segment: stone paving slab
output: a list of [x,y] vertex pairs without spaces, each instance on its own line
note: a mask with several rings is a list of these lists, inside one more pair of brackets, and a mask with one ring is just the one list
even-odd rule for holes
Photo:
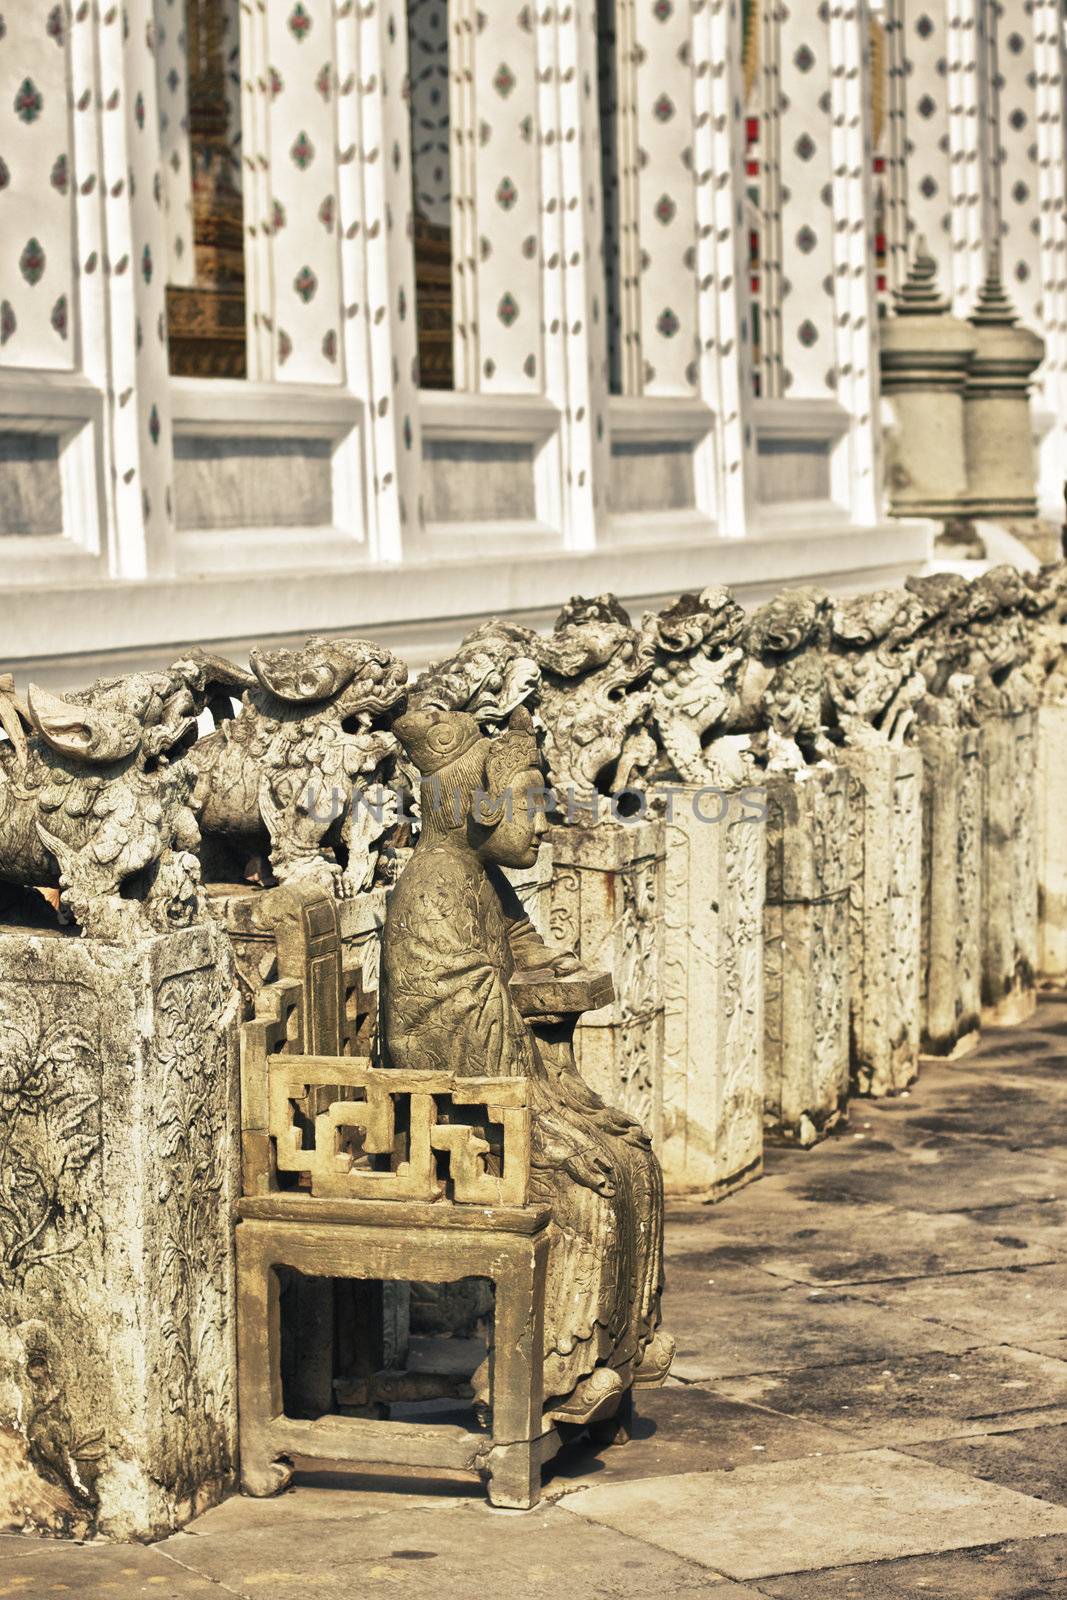
[[647,1600],[648,1595],[714,1596],[714,1600],[739,1600],[753,1592],[737,1588],[702,1564],[694,1565],[641,1538],[572,1516],[550,1504],[527,1514],[495,1511],[482,1502],[433,1508],[412,1508],[353,1521],[342,1514],[330,1522],[292,1522],[285,1526],[227,1530],[225,1536],[175,1535],[159,1548],[194,1571],[216,1581],[225,1593],[279,1600],[327,1600],[334,1596],[355,1600],[368,1594],[415,1589],[434,1600],[471,1600],[476,1595],[567,1596],[567,1600],[600,1600],[607,1594],[625,1600]]
[[751,1241],[746,1218],[730,1226],[727,1218],[713,1231],[701,1232],[699,1249],[671,1257],[671,1273],[700,1266],[719,1283],[726,1268],[738,1275],[757,1267],[764,1275],[816,1287],[922,1277],[951,1272],[975,1272],[992,1267],[1052,1263],[1058,1253],[1041,1240],[1040,1231],[1032,1225],[1023,1231],[994,1230],[959,1214],[880,1210],[876,1214],[833,1218],[821,1227],[776,1228],[770,1236]]
[[1067,1505],[1067,1424],[1051,1427],[1044,1427],[910,1446],[907,1453],[1060,1505]]
[[908,1152],[894,1152],[881,1164],[854,1165],[850,1170],[842,1163],[821,1170],[812,1166],[788,1179],[790,1188],[801,1200],[825,1205],[847,1207],[859,1200],[935,1212],[967,1211],[975,1208],[1067,1197],[1067,1162],[1053,1160],[1044,1152],[1012,1152],[991,1144],[969,1146],[945,1136],[945,1149],[921,1148]]
[[764,1576],[823,1568],[830,1553],[836,1566],[1067,1532],[1067,1509],[886,1449],[837,1456],[778,1462],[736,1471],[654,1479],[611,1487],[582,1489],[560,1503],[564,1510],[614,1528],[641,1528],[643,1539],[690,1561],[702,1562],[741,1581],[760,1581]]
[[1010,1427],[1043,1425],[1067,1421],[1067,1363],[1027,1351],[991,1346],[954,1354],[927,1352],[897,1360],[815,1366],[715,1382],[715,1391],[739,1401],[766,1406],[810,1423],[838,1428],[862,1444],[904,1445],[912,1442],[956,1437]]
[[704,1388],[672,1383],[665,1388],[639,1395],[634,1436],[629,1443],[599,1452],[579,1443],[565,1449],[550,1466],[547,1492],[553,1494],[576,1483],[621,1482],[637,1478],[729,1469],[759,1461],[775,1460],[856,1448],[855,1443],[839,1432],[762,1408],[728,1400]]
[[895,1316],[902,1313],[927,1319],[977,1337],[987,1343],[1027,1344],[1032,1340],[1054,1340],[1061,1337],[1067,1324],[1067,1263],[1014,1267],[1010,1270],[977,1272],[955,1275],[917,1278],[904,1282],[860,1286],[854,1291],[864,1299],[884,1307]]
[[845,1567],[803,1575],[760,1581],[760,1593],[775,1600],[1058,1600],[1067,1593],[1067,1541],[1061,1535],[945,1554]]
[[889,1316],[879,1307],[854,1298],[811,1290],[799,1284],[776,1290],[716,1295],[711,1288],[680,1293],[671,1283],[664,1301],[664,1322],[678,1341],[673,1374],[688,1381],[706,1381],[752,1373],[763,1373],[831,1361],[843,1363],[877,1359],[903,1358],[917,1350],[961,1351],[980,1341],[950,1328],[901,1313]]
[[187,1571],[166,1558],[159,1547],[112,1545],[100,1543],[80,1546],[50,1539],[35,1542],[23,1536],[12,1541],[32,1548],[13,1554],[5,1546],[0,1551],[0,1600],[95,1600],[199,1600],[227,1600],[207,1576]]

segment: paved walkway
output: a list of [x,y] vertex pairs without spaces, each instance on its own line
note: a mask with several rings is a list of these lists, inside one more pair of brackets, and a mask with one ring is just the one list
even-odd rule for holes
[[669,1231],[668,1323],[678,1338],[677,1380],[642,1401],[635,1440],[598,1456],[577,1448],[557,1462],[542,1507],[529,1514],[493,1512],[473,1485],[307,1476],[277,1501],[231,1500],[158,1547],[71,1547],[11,1537],[0,1540],[0,1597],[259,1597],[288,1600],[384,1594],[415,1585],[434,1600],[537,1594],[575,1600],[638,1596],[778,1597],[783,1600],[897,1600],[922,1595],[942,1600],[1063,1600],[1067,1588],[1067,999],[1044,1002],[1032,1026],[988,1035],[979,1052],[961,1063],[928,1067],[907,1097],[855,1106],[846,1132],[811,1152],[771,1152],[766,1178],[717,1207],[676,1210]]

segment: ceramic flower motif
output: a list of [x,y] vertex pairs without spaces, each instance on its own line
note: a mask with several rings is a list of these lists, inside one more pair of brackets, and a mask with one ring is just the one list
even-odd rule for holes
[[301,130],[290,149],[290,157],[300,172],[306,170],[314,158],[315,149],[306,131]]
[[496,200],[503,210],[508,211],[514,206],[518,198],[518,190],[510,177],[505,176],[501,181],[496,191]]
[[27,77],[20,86],[15,96],[14,108],[20,120],[27,124],[33,123],[39,116],[43,108],[43,97],[31,78]]
[[19,269],[26,282],[32,287],[39,282],[44,273],[46,265],[46,255],[37,237],[31,237],[24,247],[19,259]]
[[677,333],[680,325],[678,317],[671,308],[667,307],[662,310],[656,322],[656,328],[660,335],[666,338],[671,338]]
[[500,320],[506,328],[510,328],[519,316],[519,306],[513,295],[508,290],[502,296],[498,304],[497,312]]
[[50,324],[59,337],[65,340],[68,336],[69,326],[68,299],[66,295],[61,295],[54,304],[50,317]]
[[299,42],[303,42],[310,32],[312,25],[312,19],[304,6],[298,1],[288,17],[287,25],[294,38]]
[[312,300],[317,290],[318,284],[317,276],[308,265],[304,265],[294,278],[293,287],[299,299],[306,305]]
[[6,299],[0,302],[0,345],[6,344],[15,333],[17,326],[17,321],[14,310],[10,302]]

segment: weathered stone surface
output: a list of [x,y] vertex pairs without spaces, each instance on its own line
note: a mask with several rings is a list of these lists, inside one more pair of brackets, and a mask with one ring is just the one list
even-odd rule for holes
[[732,1473],[706,1473],[646,1480],[611,1488],[590,1487],[565,1498],[564,1510],[618,1529],[642,1528],[648,1541],[667,1551],[743,1580],[825,1566],[829,1529],[838,1563],[869,1561],[938,1549],[963,1548],[992,1540],[1067,1533],[1067,1510],[885,1449],[743,1467]]
[[575,1060],[584,1079],[611,1104],[617,1104],[648,1127],[658,1148],[662,1140],[664,1003],[662,972],[666,907],[664,890],[665,828],[663,820],[646,818],[624,823],[605,816],[591,826],[576,824],[552,828],[549,840],[553,854],[551,929],[553,943],[574,951],[586,968],[612,973],[616,997],[612,1004],[582,1017],[575,1033]]
[[540,845],[534,867],[505,869],[505,874],[515,890],[524,911],[540,936],[547,940],[551,935],[551,900],[553,865],[552,845],[546,842]]
[[796,1576],[761,1581],[760,1592],[777,1600],[855,1600],[859,1597],[877,1596],[879,1600],[915,1600],[915,1596],[934,1596],[942,1600],[1018,1600],[1045,1600],[1057,1594],[1067,1580],[1067,1538],[1061,1535],[1015,1540],[997,1545],[984,1545],[959,1551],[853,1565]]
[[931,1319],[985,1341],[1001,1340],[1018,1345],[1062,1335],[1067,1303],[1067,1263],[1014,1265],[1008,1270],[973,1272],[945,1277],[932,1276],[909,1281],[865,1286],[855,1292],[895,1313],[902,1312]]
[[208,924],[121,948],[83,939],[0,932],[0,1282],[0,1429],[6,1442],[0,1469],[0,1525],[78,1536],[153,1537],[179,1525],[232,1486],[236,1449],[231,1215],[237,1180],[236,988],[226,935]]
[[764,825],[750,791],[723,793],[687,788],[671,793],[666,835],[664,949],[662,971],[664,991],[663,1142],[661,1150],[666,1185],[674,1192],[719,1196],[759,1174],[763,1147],[763,909],[765,882]]
[[922,814],[920,1010],[920,1047],[925,1054],[960,1055],[976,1042],[981,1009],[980,904],[980,860],[982,779],[979,734],[974,728],[923,724],[916,731],[923,764]]
[[[916,1442],[959,1437],[992,1429],[1057,1424],[1067,1420],[1067,1365],[1047,1356],[998,1345],[966,1349],[966,1339],[952,1350],[945,1347],[861,1361],[799,1367],[716,1382],[716,1391],[740,1402],[762,1405],[812,1423],[838,1428],[860,1444],[906,1446]],[[837,1296],[833,1303],[840,1308],[862,1303],[849,1297]],[[830,1295],[818,1297],[828,1308]]]
[[848,1006],[849,940],[848,883],[848,776],[839,768],[825,765],[767,776],[767,878],[764,923],[764,1006],[765,1128],[768,1138],[809,1144],[836,1124],[847,1107],[849,1080]]
[[1037,961],[1037,875],[1036,854],[1037,760],[1034,713],[1026,710],[1014,715],[983,715],[981,727],[983,787],[983,824],[981,870],[982,929],[982,1021],[992,1026],[1021,1022],[1033,1013],[1035,1002],[1034,980]]
[[919,1444],[909,1447],[909,1452],[925,1460],[979,1477],[1056,1504],[1067,1505],[1067,1423],[1054,1426],[1034,1427],[1012,1432],[995,1432],[958,1440]]
[[1067,812],[1067,703],[1041,704],[1037,717],[1037,819],[1038,937],[1037,974],[1039,981],[1060,986],[1067,983],[1067,828],[1063,825]]
[[920,963],[922,827],[921,799],[922,759],[917,750],[886,745],[845,748],[840,759],[850,776],[848,832],[849,836],[850,920],[849,944],[851,1065],[853,1088],[861,1094],[878,1096],[900,1092],[914,1079],[918,1072]]

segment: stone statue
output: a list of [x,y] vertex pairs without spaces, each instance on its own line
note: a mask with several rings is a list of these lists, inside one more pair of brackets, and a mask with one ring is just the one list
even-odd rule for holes
[[1029,657],[1026,670],[1041,704],[1062,703],[1067,699],[1067,561],[1058,561],[1041,567],[1038,572],[1025,574],[1021,606],[1029,642]]
[[652,665],[648,647],[615,597],[601,596],[591,600],[576,596],[563,607],[550,636],[495,618],[470,633],[455,657],[431,668],[412,685],[410,708],[464,711],[476,718],[484,732],[500,728],[519,704],[529,707],[553,788],[560,797],[618,791],[643,774],[654,757],[655,743],[649,728],[651,693],[642,683]]
[[757,610],[750,618],[743,638],[746,657],[742,676],[736,731],[753,733],[753,746],[770,771],[797,770],[810,763],[833,757],[833,746],[826,734],[827,703],[825,655],[829,644],[831,602],[823,592],[812,588],[785,590]]
[[[251,652],[251,671],[238,713],[196,743],[190,757],[198,773],[196,801],[206,846],[232,852],[231,876],[245,877],[248,861],[269,846],[272,875],[281,883],[297,877],[320,882],[342,898],[368,888],[374,876],[377,845],[396,819],[395,797],[385,787],[399,745],[384,723],[405,698],[407,673],[403,663],[388,650],[361,640],[314,637],[301,649]],[[216,861],[212,861],[212,875],[222,875]]]
[[8,738],[0,744],[0,880],[14,887],[58,888],[60,910],[89,936],[126,945],[145,935],[191,925],[201,914],[198,828],[192,805],[196,771],[180,751],[195,730],[195,699],[181,672],[102,680],[63,699],[31,685],[25,707],[18,701],[10,677],[0,682],[0,721]]
[[967,582],[958,572],[932,572],[920,577],[906,578],[904,586],[920,608],[921,620],[917,640],[919,647],[919,669],[926,684],[926,692],[915,706],[915,722],[938,727],[970,727],[974,725],[974,679],[967,670],[971,655],[971,642],[965,621]]
[[1024,614],[1027,587],[1016,568],[1000,564],[970,581],[960,607],[971,646],[967,669],[975,680],[975,703],[979,714],[1011,716],[1032,708],[1037,701],[1034,686],[1027,669],[1030,645]]
[[731,733],[738,716],[740,685],[744,661],[745,613],[728,589],[710,586],[698,594],[688,592],[660,613],[647,613],[641,622],[644,648],[654,659],[651,677],[652,718],[663,756],[664,773],[691,784],[729,786],[741,784],[753,776],[754,763],[747,755],[748,739]]
[[919,668],[922,651],[919,639],[926,616],[916,597],[904,590],[882,590],[837,602],[832,612],[830,649],[827,658],[827,690],[837,728],[845,746],[903,745],[914,721],[916,707],[927,691],[927,682]]
[[[501,869],[532,866],[546,822],[536,800],[544,793],[537,742],[528,723],[490,740],[471,714],[425,710],[398,719],[396,732],[422,776],[423,833],[392,893],[383,937],[379,1018],[382,1065],[410,1070],[442,1069],[468,1076],[524,1076],[530,1080],[533,1110],[531,1200],[552,1210],[545,1335],[546,1417],[583,1424],[614,1415],[632,1384],[659,1384],[668,1372],[674,1343],[658,1330],[662,1271],[662,1177],[647,1135],[633,1119],[605,1105],[577,1073],[566,1025],[527,1023],[520,995],[536,978],[551,984],[578,968],[573,957],[553,951],[536,934]],[[476,1400],[487,1403],[485,1367],[474,1378]]]

